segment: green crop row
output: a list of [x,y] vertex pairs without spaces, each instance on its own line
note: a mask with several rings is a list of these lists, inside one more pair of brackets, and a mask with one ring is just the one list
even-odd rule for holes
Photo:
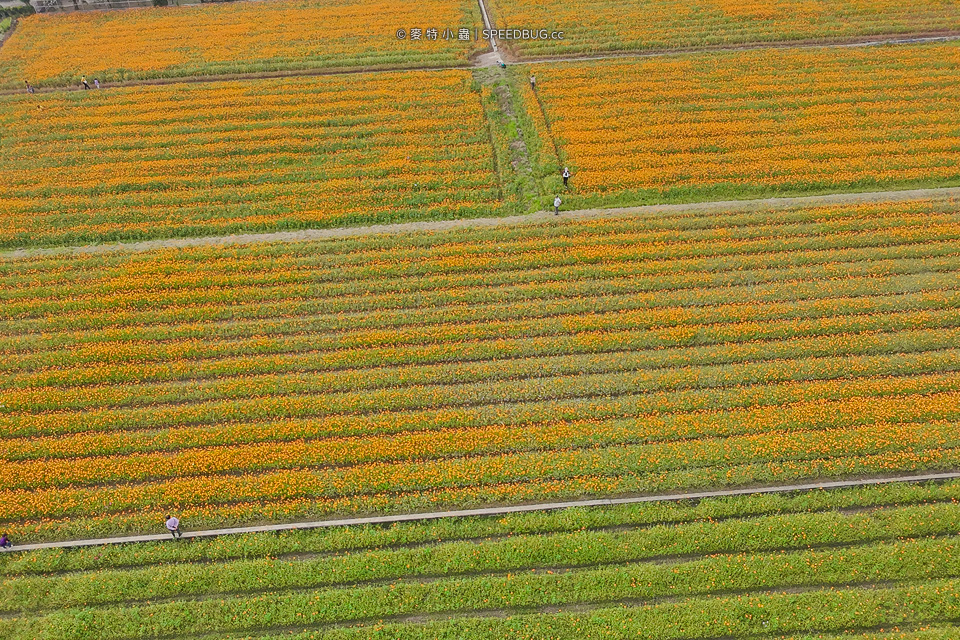
[[802,588],[821,590],[828,586],[931,580],[930,588],[939,584],[936,580],[956,577],[960,569],[960,557],[953,537],[871,544],[840,549],[712,556],[669,564],[636,563],[559,572],[527,571],[503,575],[444,578],[429,582],[401,581],[378,585],[231,596],[73,610],[67,608],[33,619],[0,619],[0,633],[10,640],[25,638],[81,638],[118,639],[133,635],[146,638],[185,634],[371,620],[405,615],[504,609],[511,610],[582,603],[601,603],[627,599],[640,600],[673,599],[717,593]]
[[[357,640],[364,638],[383,640],[453,640],[466,637],[480,640],[562,638],[602,639],[613,636],[654,640],[709,639],[720,637],[751,637],[784,640],[783,634],[790,634],[790,640],[898,640],[939,640],[956,637],[956,627],[949,624],[960,616],[960,583],[955,580],[939,580],[916,585],[887,588],[842,587],[808,591],[797,589],[772,593],[691,598],[662,604],[629,602],[613,606],[544,608],[538,613],[519,612],[504,617],[459,615],[448,621],[422,621],[425,616],[410,616],[417,624],[370,621],[364,624],[282,636],[291,640],[313,640],[320,637],[335,640]],[[277,638],[274,634],[265,635],[261,633],[255,636],[231,634],[230,638]],[[932,631],[883,632],[876,629],[922,629],[934,627]],[[874,630],[859,634],[832,635],[852,629]]]
[[513,536],[503,539],[439,543],[422,546],[289,559],[270,557],[214,563],[182,563],[47,576],[8,578],[0,587],[0,611],[31,611],[205,595],[274,591],[403,579],[409,581],[487,573],[503,573],[546,569],[555,570],[650,561],[683,560],[689,556],[789,550],[828,546],[842,553],[845,546],[905,538],[952,535],[960,528],[960,511],[954,503],[892,508],[847,515],[835,512],[770,516],[746,520],[713,521],[623,530],[600,530]]

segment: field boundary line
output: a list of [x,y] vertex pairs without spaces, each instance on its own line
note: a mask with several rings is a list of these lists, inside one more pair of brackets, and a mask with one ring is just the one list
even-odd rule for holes
[[461,229],[543,224],[552,221],[583,220],[608,218],[654,216],[660,214],[688,213],[739,212],[816,205],[872,203],[938,199],[960,198],[960,187],[942,187],[870,192],[847,192],[806,196],[774,197],[759,199],[711,201],[675,204],[658,204],[627,207],[599,208],[564,211],[558,216],[548,211],[500,217],[485,217],[347,227],[191,237],[53,247],[42,247],[0,251],[0,260],[54,255],[149,251],[160,249],[290,242],[295,243],[328,239],[443,231]]
[[[227,535],[333,528],[374,524],[387,524],[482,516],[493,516],[584,507],[608,506],[707,499],[712,498],[873,486],[889,484],[960,479],[960,471],[818,482],[759,487],[622,497],[587,499],[557,502],[548,502],[467,509],[347,518],[204,530],[184,532],[183,537],[189,539],[211,538]],[[24,544],[0,550],[4,553],[60,548],[67,549],[170,540],[168,534],[148,534],[142,535]]]

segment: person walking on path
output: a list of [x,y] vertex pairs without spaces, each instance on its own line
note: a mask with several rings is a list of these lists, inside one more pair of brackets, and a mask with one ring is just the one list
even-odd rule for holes
[[557,195],[554,200],[553,205],[554,203],[555,215],[559,215],[559,207],[561,206],[562,202],[562,201],[559,195]]
[[89,90],[90,86],[87,81],[85,75],[81,77],[81,83],[84,89],[85,90]]
[[35,93],[35,88],[28,82],[30,81],[25,80],[25,84],[27,92],[31,94]]
[[173,516],[167,515],[165,523],[166,528],[170,531],[173,538],[176,539],[183,537],[179,526],[180,522],[179,519]]
[[12,547],[12,543],[6,533],[3,533],[0,537],[0,548],[8,548]]
[[535,75],[532,74],[530,77],[530,81],[531,89],[536,92],[536,80]]
[[566,167],[563,168],[562,175],[563,183],[564,187],[568,187],[568,181],[571,175],[570,170]]
[[94,85],[96,89],[100,89],[100,86],[99,79],[95,78],[94,81]]

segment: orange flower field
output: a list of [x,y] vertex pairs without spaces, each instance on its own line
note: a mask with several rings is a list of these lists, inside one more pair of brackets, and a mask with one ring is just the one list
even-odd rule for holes
[[0,260],[0,350],[9,356],[0,361],[0,475],[0,525],[22,536],[64,537],[139,529],[169,509],[188,517],[195,526],[570,496],[695,488],[957,466],[960,461],[960,255],[960,203],[943,200],[702,215],[676,214],[309,243]]
[[[5,85],[20,87],[26,78],[37,86],[77,84],[82,75],[103,81],[232,73],[253,73],[283,70],[368,68],[463,65],[473,53],[485,48],[486,41],[443,39],[444,30],[473,29],[482,25],[477,3],[460,0],[393,1],[345,0],[271,0],[267,2],[245,2],[108,11],[32,15],[21,21],[12,37],[0,49],[0,78]],[[415,28],[438,28],[438,39],[398,40],[397,29]]]
[[5,178],[0,188],[0,247],[270,230],[497,214],[503,198],[479,92],[472,91],[468,72],[446,71],[433,73],[417,72],[126,88],[101,91],[8,96],[0,98],[0,172]]
[[905,2],[898,0],[823,0],[809,1],[781,0],[635,0],[626,3],[609,0],[577,0],[569,2],[551,2],[547,0],[495,0],[491,5],[498,28],[564,30],[564,38],[520,40],[506,43],[515,54],[526,56],[716,46],[783,41],[823,41],[905,33],[929,34],[955,31],[960,23],[960,6],[948,0]]
[[[398,0],[153,0],[153,7],[120,8],[134,0],[35,0],[0,10],[0,137],[0,640],[610,640],[957,640],[960,627],[960,0],[574,0]],[[481,31],[492,20],[499,46]]]
[[960,44],[950,44],[844,49],[797,49],[544,65],[522,68],[518,73],[523,82],[527,73],[536,71],[539,101],[527,101],[533,125],[559,149],[560,160],[545,158],[555,172],[557,162],[570,166],[576,192],[566,199],[567,206],[750,198],[776,194],[852,190],[876,190],[917,185],[960,185]]

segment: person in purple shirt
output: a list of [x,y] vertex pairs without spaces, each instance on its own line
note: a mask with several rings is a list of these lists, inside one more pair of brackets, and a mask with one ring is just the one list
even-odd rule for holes
[[166,528],[170,531],[173,538],[176,539],[182,536],[179,525],[180,523],[179,519],[173,516],[167,515],[165,523]]
[[12,546],[12,544],[7,534],[3,533],[0,537],[0,548],[8,548]]

